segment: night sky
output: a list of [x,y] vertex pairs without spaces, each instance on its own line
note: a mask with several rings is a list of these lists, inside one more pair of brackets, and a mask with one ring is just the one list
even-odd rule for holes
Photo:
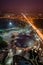
[[5,11],[13,12],[16,11],[29,11],[27,12],[32,11],[38,11],[43,12],[43,0],[0,0],[0,12]]

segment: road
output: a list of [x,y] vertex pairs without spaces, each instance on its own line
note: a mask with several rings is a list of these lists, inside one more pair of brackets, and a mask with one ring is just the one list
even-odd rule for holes
[[32,27],[37,33],[42,41],[43,41],[43,35],[40,31],[33,23],[33,21],[30,21],[23,12],[22,14],[21,12],[22,15]]

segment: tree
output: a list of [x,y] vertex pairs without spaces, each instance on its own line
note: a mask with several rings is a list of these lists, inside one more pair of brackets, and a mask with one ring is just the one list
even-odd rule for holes
[[5,49],[8,45],[6,41],[5,42],[1,36],[0,39],[0,49]]

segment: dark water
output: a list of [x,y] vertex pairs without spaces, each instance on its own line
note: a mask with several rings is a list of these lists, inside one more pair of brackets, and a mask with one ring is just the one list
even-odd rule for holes
[[15,27],[25,27],[26,23],[19,20],[15,20],[5,19],[0,19],[0,29],[7,29]]

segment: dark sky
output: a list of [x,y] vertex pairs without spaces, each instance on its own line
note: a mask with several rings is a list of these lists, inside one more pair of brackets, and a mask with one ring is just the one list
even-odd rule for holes
[[17,11],[39,11],[43,12],[43,0],[0,0],[0,11],[8,11],[12,12]]

